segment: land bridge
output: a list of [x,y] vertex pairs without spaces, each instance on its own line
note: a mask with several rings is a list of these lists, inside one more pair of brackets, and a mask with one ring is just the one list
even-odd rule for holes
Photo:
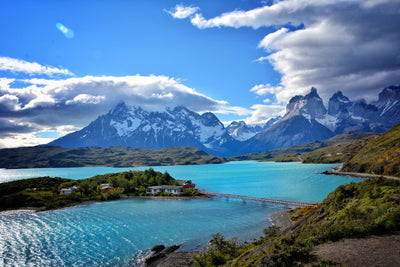
[[220,193],[216,193],[200,191],[203,195],[204,194],[217,197],[238,198],[239,199],[250,200],[266,202],[273,203],[282,204],[286,204],[304,207],[305,206],[315,206],[318,204],[314,203],[298,202],[294,201],[282,200],[265,198],[255,197],[237,195]]

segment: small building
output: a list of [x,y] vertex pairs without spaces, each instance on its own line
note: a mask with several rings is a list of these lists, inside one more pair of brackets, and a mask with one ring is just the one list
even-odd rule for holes
[[61,188],[60,191],[60,193],[64,195],[68,195],[77,191],[78,187],[77,189],[77,186],[73,186],[71,187]]
[[183,191],[184,187],[182,186],[164,185],[160,185],[162,186],[151,186],[147,188],[147,193],[152,195],[158,193],[166,193],[179,194],[183,193]]
[[196,185],[197,184],[192,183],[192,181],[190,180],[178,180],[176,181],[184,187],[184,188],[189,189],[194,189]]
[[105,184],[101,184],[101,193],[103,196],[108,192],[113,189],[114,189],[110,184],[106,183]]

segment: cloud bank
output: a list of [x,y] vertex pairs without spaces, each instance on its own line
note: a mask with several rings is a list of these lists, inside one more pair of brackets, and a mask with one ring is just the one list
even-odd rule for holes
[[8,57],[0,57],[0,70],[3,71],[18,72],[22,72],[28,74],[42,74],[49,75],[60,74],[64,75],[73,76],[73,73],[66,69],[62,69],[50,66],[44,66],[38,63],[34,62],[29,62],[22,60],[12,58]]
[[327,100],[335,91],[340,90],[349,97],[355,99],[362,97],[370,101],[374,99],[379,91],[385,86],[399,83],[400,77],[400,55],[398,51],[400,44],[400,1],[384,0],[326,0],[322,1],[304,0],[286,0],[274,2],[271,6],[265,6],[246,11],[234,11],[222,14],[214,18],[206,19],[198,11],[190,17],[190,22],[195,26],[201,29],[217,27],[251,27],[255,29],[262,27],[275,27],[276,31],[268,34],[259,42],[258,47],[264,49],[267,55],[258,59],[258,61],[268,61],[282,76],[280,84],[273,86],[267,84],[251,90],[260,95],[268,93],[275,94],[278,102],[285,102],[295,95],[307,93],[311,86],[317,87],[321,96]]
[[[0,78],[0,147],[7,147],[27,145],[46,143],[47,139],[34,137],[35,133],[46,131],[55,131],[64,134],[77,130],[85,126],[99,115],[103,114],[114,107],[123,100],[127,105],[137,105],[154,109],[183,105],[197,112],[212,111],[223,113],[250,114],[246,108],[229,106],[227,102],[213,99],[198,92],[194,89],[182,84],[180,80],[165,76],[148,76],[134,75],[121,77],[111,76],[90,76],[61,79],[48,79],[38,78],[20,79]],[[25,87],[15,88],[11,85],[18,82]]]

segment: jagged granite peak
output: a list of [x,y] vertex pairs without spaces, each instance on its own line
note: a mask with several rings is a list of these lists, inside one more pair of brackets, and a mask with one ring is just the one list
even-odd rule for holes
[[78,147],[95,146],[105,147],[117,145],[138,148],[150,149],[177,146],[185,147],[190,146],[196,147],[214,155],[227,156],[279,148],[300,143],[327,139],[334,135],[351,131],[374,132],[384,132],[400,121],[400,86],[391,86],[383,89],[379,96],[379,100],[369,104],[364,100],[352,102],[338,90],[330,99],[328,111],[325,107],[315,88],[311,88],[310,92],[303,96],[299,95],[292,98],[287,105],[287,111],[284,117],[271,119],[265,126],[256,126],[248,125],[243,121],[233,122],[226,128],[213,113],[207,112],[201,115],[183,106],[160,108],[154,108],[130,106],[122,102],[105,114],[100,116],[86,127],[79,131],[69,134],[50,143],[52,145],[74,148]]
[[249,139],[266,128],[266,125],[260,126],[262,125],[258,125],[252,126],[246,124],[245,121],[241,121],[237,122],[238,121],[232,121],[231,124],[226,127],[226,130],[230,136],[239,141],[244,141]]
[[384,88],[379,94],[379,97],[378,102],[381,102],[389,100],[400,100],[400,85],[395,86],[395,85]]
[[280,120],[275,124],[246,141],[245,141],[241,151],[243,154],[247,153],[258,152],[286,147],[302,143],[305,143],[313,141],[322,141],[331,138],[335,134],[326,127],[314,119],[308,119],[301,115],[296,115],[290,117],[285,120]]
[[305,96],[306,99],[315,98],[313,97],[317,98],[321,98],[320,97],[317,92],[317,89],[314,87],[312,87],[310,93]]
[[373,103],[378,109],[379,116],[382,118],[385,123],[389,128],[397,123],[400,119],[400,85],[394,85],[385,88],[379,93],[379,97],[377,102]]
[[353,103],[349,100],[349,98],[343,95],[341,91],[337,91],[329,100],[328,107],[328,114],[334,116],[339,114],[340,113],[347,113],[349,108],[351,107]]
[[216,116],[216,115],[210,112],[207,112],[201,115],[201,120],[204,125],[209,126],[219,126],[220,128],[224,128],[223,124],[222,124]]
[[52,145],[75,148],[75,147],[94,146],[107,147],[116,145],[148,149],[161,148],[177,146],[193,146],[211,153],[222,155],[229,153],[229,146],[235,147],[236,141],[226,131],[223,125],[214,114],[208,112],[201,115],[182,106],[172,107],[168,107],[164,109],[153,110],[135,106],[129,106],[122,102],[105,114],[100,116],[86,127],[81,130],[62,137],[50,143]]
[[291,99],[287,105],[286,109],[286,113],[282,120],[288,119],[294,116],[300,115],[308,119],[314,119],[323,117],[327,112],[322,100],[318,94],[316,88],[312,87],[310,93],[304,96],[297,95]]

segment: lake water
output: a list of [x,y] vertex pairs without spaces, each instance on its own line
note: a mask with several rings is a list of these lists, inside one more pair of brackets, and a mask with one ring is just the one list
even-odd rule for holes
[[[288,208],[284,205],[220,198],[198,200],[156,200],[128,199],[96,203],[53,211],[37,213],[26,211],[9,211],[0,213],[0,265],[11,266],[126,266],[134,255],[157,244],[171,245],[182,242],[184,249],[199,248],[211,239],[211,235],[220,232],[228,238],[238,236],[241,240],[255,238],[262,235],[263,229],[271,225],[270,215],[274,212]],[[201,189],[208,191],[298,201],[318,202],[322,200],[339,185],[360,180],[356,178],[320,175],[319,173],[337,165],[326,165],[245,161],[214,165],[153,167],[159,171],[167,171],[176,179],[190,179]],[[96,167],[86,168],[0,170],[0,182],[39,176],[56,176],[77,179],[81,179],[95,175],[132,169],[141,170],[147,168],[117,168]]]

